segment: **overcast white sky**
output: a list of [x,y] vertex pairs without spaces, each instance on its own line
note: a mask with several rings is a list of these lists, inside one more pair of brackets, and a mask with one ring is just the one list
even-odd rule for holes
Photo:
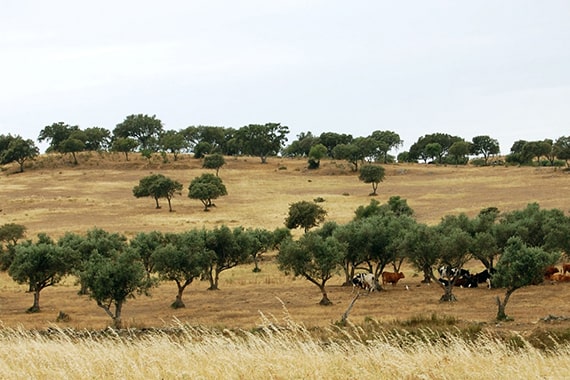
[[488,135],[499,140],[502,153],[508,153],[514,140],[539,140],[570,135],[570,0],[409,0],[343,1],[329,0],[275,1],[271,0],[131,1],[0,0],[0,134],[12,133],[36,140],[42,128],[60,121],[83,128],[98,126],[112,130],[130,114],[156,115],[167,129],[179,130],[191,125],[212,125],[238,128],[253,123],[279,122],[290,127],[289,143],[301,132],[311,131],[315,134],[330,131],[365,137],[375,130],[393,130],[404,140],[404,151],[421,136],[441,131],[470,140],[476,135]]

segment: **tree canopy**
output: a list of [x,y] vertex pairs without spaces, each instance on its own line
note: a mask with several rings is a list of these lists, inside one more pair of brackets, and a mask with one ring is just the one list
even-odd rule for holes
[[176,193],[181,194],[183,186],[180,182],[171,179],[161,174],[154,174],[149,176],[145,177],[140,180],[138,185],[133,188],[133,195],[138,198],[143,197],[154,197],[156,204],[156,208],[160,209],[159,200],[161,198],[167,198],[170,213],[172,210],[171,200]]
[[193,179],[190,184],[188,189],[189,189],[188,197],[192,199],[198,199],[204,204],[204,211],[209,211],[210,207],[214,206],[212,200],[219,198],[221,196],[227,195],[227,190],[221,179],[213,174],[209,173],[205,173],[200,176]]
[[314,202],[304,201],[299,201],[290,205],[288,215],[285,221],[285,226],[290,229],[301,227],[303,228],[305,233],[311,228],[316,226],[324,220],[327,213],[322,207]]

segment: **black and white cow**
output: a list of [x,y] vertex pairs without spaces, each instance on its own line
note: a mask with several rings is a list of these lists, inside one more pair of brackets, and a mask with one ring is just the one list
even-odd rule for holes
[[450,266],[442,266],[437,269],[440,276],[438,281],[445,286],[448,286],[450,281],[454,280],[454,286],[473,288],[471,287],[477,287],[477,283],[476,279],[472,276],[468,270],[461,268],[454,268]]
[[370,273],[360,273],[356,275],[352,278],[353,289],[357,287],[366,290],[370,292],[376,290],[377,285],[377,281],[374,275]]
[[487,283],[489,289],[491,289],[491,280],[492,276],[496,271],[493,267],[490,272],[488,269],[483,270],[483,271],[476,274],[474,276],[478,284],[479,283]]

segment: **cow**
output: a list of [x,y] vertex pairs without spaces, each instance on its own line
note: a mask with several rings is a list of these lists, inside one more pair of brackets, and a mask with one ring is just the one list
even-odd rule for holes
[[450,266],[446,266],[444,265],[438,268],[438,272],[441,278],[447,278],[456,277],[458,273],[459,275],[460,276],[466,276],[470,275],[469,271],[465,269],[454,268]]
[[570,282],[570,275],[566,275],[562,273],[555,273],[551,275],[550,279],[551,281],[562,282]]
[[488,288],[491,289],[491,281],[492,273],[493,275],[496,271],[493,267],[490,271],[486,269],[481,272],[475,274],[474,276],[478,284],[479,283],[485,283],[485,281],[488,285]]
[[552,275],[556,273],[560,272],[559,269],[554,266],[547,266],[544,271],[544,275],[545,279],[550,280]]
[[570,272],[570,264],[563,264],[563,272],[564,276],[567,272]]
[[376,290],[377,283],[376,279],[374,275],[370,273],[360,273],[356,275],[352,278],[353,290],[358,287],[368,291],[369,292]]
[[399,280],[403,278],[405,278],[405,276],[403,272],[395,273],[397,272],[382,272],[382,284],[385,285],[390,282],[392,285],[396,285]]
[[456,278],[454,285],[457,286],[464,288],[473,288],[478,287],[478,283],[476,278],[474,276],[466,274]]

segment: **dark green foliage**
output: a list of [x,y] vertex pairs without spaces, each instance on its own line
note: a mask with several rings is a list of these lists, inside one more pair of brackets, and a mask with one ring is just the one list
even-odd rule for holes
[[140,180],[138,185],[133,188],[133,195],[138,198],[141,197],[154,197],[156,204],[156,209],[160,208],[159,201],[160,198],[166,198],[169,205],[169,211],[172,212],[171,200],[176,193],[180,194],[183,187],[183,185],[177,181],[171,179],[161,174],[155,174],[143,178]]
[[316,226],[324,220],[327,212],[319,205],[314,202],[300,201],[290,205],[288,216],[285,221],[285,226],[290,229],[301,227],[303,228],[305,233],[311,228]]
[[34,302],[27,312],[40,312],[40,292],[45,288],[57,284],[63,277],[71,272],[73,263],[76,263],[75,252],[69,248],[61,247],[55,244],[53,240],[44,234],[39,234],[37,243],[29,241],[19,244],[15,246],[15,252],[13,260],[8,270],[9,275],[17,282],[21,284],[28,284],[30,292],[34,292]]
[[154,268],[159,275],[161,279],[175,282],[178,290],[175,301],[170,306],[174,308],[181,308],[185,307],[182,297],[185,289],[189,285],[204,272],[213,258],[213,252],[206,249],[205,242],[205,232],[195,229],[184,233],[176,234],[166,234],[164,237],[165,244],[157,247],[151,255],[151,260],[154,264]]
[[184,150],[188,148],[188,144],[185,139],[183,134],[177,131],[170,130],[161,134],[159,143],[163,151],[167,151],[173,154],[174,161],[178,161],[178,155]]
[[[85,269],[80,275],[80,282],[88,290],[90,298],[96,301],[98,306],[102,308],[108,316],[112,317],[114,328],[122,328],[122,309],[125,302],[130,298],[134,298],[136,294],[147,294],[153,283],[147,276],[143,265],[137,253],[132,250],[128,249],[117,253],[110,257],[105,257],[98,254],[93,255],[85,265]],[[110,310],[114,305],[114,311]]]
[[150,116],[141,114],[135,115],[134,114],[126,117],[124,121],[116,126],[116,127],[113,131],[114,138],[134,138],[138,143],[140,150],[147,149],[153,152],[157,152],[159,147],[159,142],[163,129],[162,122],[156,118],[156,115]]
[[61,145],[63,142],[71,137],[72,133],[80,131],[78,126],[71,126],[62,122],[57,123],[53,123],[52,125],[44,127],[40,132],[38,139],[38,142],[49,141],[49,146],[46,151],[49,152],[61,152]]
[[377,195],[377,191],[378,185],[385,177],[385,171],[384,167],[376,165],[364,165],[360,170],[359,179],[365,183],[372,183],[373,192],[369,195]]
[[220,175],[219,174],[219,170],[222,166],[226,164],[224,157],[220,154],[211,154],[213,155],[209,155],[204,158],[203,167],[209,169],[215,169],[216,171],[216,176]]
[[136,149],[138,145],[138,141],[133,138],[123,137],[119,137],[114,139],[111,146],[111,150],[117,152],[124,152],[126,161],[129,161],[128,154]]
[[536,284],[542,282],[545,268],[556,263],[560,257],[560,253],[550,253],[538,247],[528,247],[520,237],[513,237],[508,240],[504,251],[498,261],[493,279],[494,286],[507,288],[503,301],[497,296],[496,300],[498,307],[497,320],[505,320],[509,319],[505,312],[505,308],[512,293],[518,289],[532,284]]
[[204,211],[209,211],[209,208],[213,206],[212,200],[219,198],[221,196],[227,195],[227,190],[221,179],[213,174],[209,173],[205,173],[200,176],[193,179],[190,183],[188,197],[192,199],[198,199],[204,204]]
[[232,230],[228,226],[223,225],[210,231],[206,231],[206,235],[205,240],[207,249],[213,252],[213,256],[211,256],[211,260],[208,264],[205,272],[210,284],[209,290],[218,290],[219,275],[224,271],[246,262],[250,258],[251,247],[253,243],[252,237],[241,227],[237,227]]
[[20,136],[0,135],[0,165],[8,164],[12,162],[17,162],[20,167],[20,172],[24,172],[24,163],[29,160],[32,160],[39,155],[39,150],[31,139],[24,139]]
[[492,138],[487,135],[481,135],[473,137],[470,147],[470,153],[474,155],[482,155],[483,159],[484,165],[487,165],[489,157],[492,155],[498,154],[500,151],[500,146],[497,140]]
[[327,154],[327,149],[324,145],[319,143],[311,147],[309,152],[308,167],[310,169],[317,169],[320,167],[320,163],[321,159],[325,157]]
[[280,151],[287,140],[287,135],[289,132],[289,128],[278,123],[268,123],[264,125],[254,124],[246,125],[235,132],[235,139],[243,154],[260,157],[262,163],[266,163],[267,157],[271,155],[277,155]]
[[346,245],[340,242],[335,238],[331,236],[325,238],[316,232],[305,233],[297,242],[291,239],[282,240],[277,257],[279,265],[279,269],[287,274],[292,273],[295,277],[300,276],[319,287],[322,297],[319,303],[322,305],[331,305],[325,286],[328,280],[339,271],[346,251]]
[[130,248],[134,250],[140,257],[148,277],[150,278],[151,274],[155,271],[155,264],[152,256],[155,251],[166,244],[165,236],[160,231],[152,231],[147,233],[143,232],[138,233],[129,243]]

